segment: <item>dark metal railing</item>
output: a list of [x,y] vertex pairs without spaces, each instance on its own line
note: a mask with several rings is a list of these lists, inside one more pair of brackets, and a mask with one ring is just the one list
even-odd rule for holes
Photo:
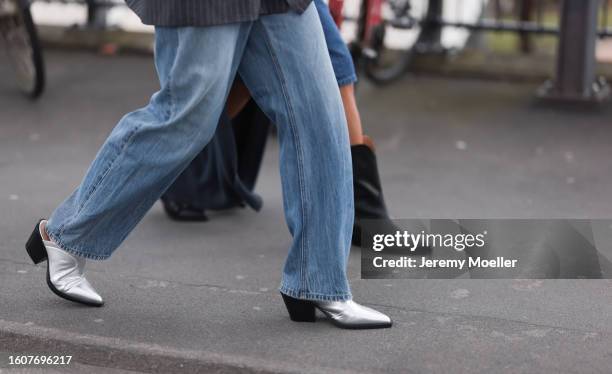
[[[438,11],[430,12],[417,21],[434,26],[463,28],[475,31],[502,32],[513,32],[525,34],[559,35],[559,30],[560,11],[563,0],[480,0],[481,16],[476,22],[461,21],[460,11],[465,4],[465,0],[429,0],[429,8]],[[99,23],[104,14],[109,8],[125,5],[124,1],[118,0],[34,0],[43,2],[80,3],[88,6],[88,24]],[[612,37],[612,21],[610,17],[610,8],[612,4],[612,0],[601,0],[598,33],[599,37]],[[442,16],[443,6],[453,6],[456,10],[454,17],[450,19]],[[550,21],[548,15],[555,13],[553,17],[557,22]]]
[[[472,22],[462,20],[459,11],[462,6],[463,0],[429,0],[429,7],[439,9],[438,13],[430,12],[418,21],[441,27],[452,27],[463,28],[475,31],[504,32],[513,32],[524,34],[558,35],[560,31],[561,12],[563,0],[548,1],[544,0],[490,0],[480,0],[481,15],[477,20]],[[597,36],[602,37],[612,37],[612,21],[609,14],[612,0],[601,0],[600,5]],[[447,6],[454,3],[456,11],[453,17],[443,17],[442,8],[437,3]]]
[[[586,102],[596,102],[601,101],[609,96],[610,89],[604,79],[596,77],[596,63],[595,58],[596,38],[612,37],[612,27],[609,16],[612,0],[490,0],[480,0],[481,9],[480,16],[476,21],[463,21],[457,11],[452,20],[445,16],[449,12],[444,12],[443,6],[449,3],[442,0],[430,0],[428,13],[419,21],[425,30],[439,30],[445,27],[457,27],[477,31],[504,32],[517,32],[521,38],[521,49],[528,52],[531,48],[529,36],[533,34],[558,36],[559,41],[558,45],[555,77],[544,85],[539,92],[541,98],[565,101]],[[460,9],[463,0],[454,0],[456,9]],[[428,31],[439,37],[440,32]],[[428,39],[429,43],[436,41]]]
[[[475,20],[463,20],[460,11],[465,4],[464,0],[428,0],[427,12],[420,17],[414,17],[416,22],[420,23],[428,44],[434,45],[440,41],[441,31],[444,27],[454,27],[477,31],[519,33],[522,51],[531,51],[530,35],[548,35],[559,36],[556,77],[542,90],[542,96],[581,101],[594,101],[601,100],[608,95],[609,89],[604,80],[595,77],[595,48],[596,38],[612,37],[612,25],[609,12],[612,5],[612,0],[480,0],[480,16]],[[106,26],[106,13],[110,7],[125,4],[121,0],[35,0],[49,2],[80,3],[88,5],[88,26],[102,28]],[[445,6],[454,6],[456,10],[454,17],[446,17]]]

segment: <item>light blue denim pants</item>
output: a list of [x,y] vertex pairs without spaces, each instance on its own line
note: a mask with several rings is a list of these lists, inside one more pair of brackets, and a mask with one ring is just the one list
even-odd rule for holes
[[351,298],[346,271],[353,222],[352,173],[347,127],[339,92],[316,9],[311,5],[303,14],[291,13],[262,16],[258,21],[201,28],[157,28],[155,58],[161,89],[153,95],[148,105],[123,117],[100,150],[79,187],[53,212],[47,227],[51,238],[66,251],[90,259],[107,259],[122,242],[171,183],[212,138],[236,72],[240,75],[256,102],[278,127],[283,198],[286,221],[293,239],[285,265],[280,289],[282,293],[296,298],[318,300],[345,300]]
[[322,0],[314,0],[313,2],[317,9],[324,33],[328,50],[337,82],[338,86],[343,86],[356,83],[357,77],[353,60],[349,50],[341,35],[341,34],[331,14],[330,10],[326,1]]

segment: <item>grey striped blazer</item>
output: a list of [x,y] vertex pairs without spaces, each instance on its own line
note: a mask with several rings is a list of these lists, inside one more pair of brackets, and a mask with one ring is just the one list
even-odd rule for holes
[[305,10],[312,0],[125,0],[128,5],[141,19],[143,23],[158,26],[206,26],[256,20],[260,15],[286,12],[290,10],[301,12]]

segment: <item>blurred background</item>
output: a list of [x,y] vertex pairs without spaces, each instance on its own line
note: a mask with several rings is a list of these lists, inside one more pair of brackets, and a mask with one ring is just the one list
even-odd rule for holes
[[[332,1],[330,5],[347,43],[360,44],[377,52],[383,49],[387,51],[387,65],[400,64],[398,55],[408,51],[420,55],[444,52],[448,56],[464,55],[464,59],[475,51],[486,52],[489,56],[521,54],[536,56],[555,56],[557,49],[557,41],[561,28],[563,10],[560,0],[402,0],[378,1],[363,2],[358,0]],[[32,13],[37,25],[42,28],[42,38],[48,42],[55,42],[66,45],[70,37],[76,38],[81,30],[118,30],[149,34],[153,32],[153,28],[141,24],[138,18],[120,1],[54,1],[38,0],[32,4]],[[612,21],[609,15],[610,1],[602,0],[593,4],[581,2],[580,8],[590,9],[591,14],[587,14],[590,31],[596,30],[597,35],[595,56],[599,62],[612,62],[610,31]],[[96,37],[90,35],[78,41],[93,47],[114,43],[107,40],[108,35]],[[146,50],[146,46],[115,41],[117,47],[125,49],[136,48]],[[568,33],[577,39],[586,37],[586,29],[577,36],[577,30],[568,29]],[[593,8],[597,8],[597,14],[593,16]]]
[[[352,247],[349,270],[353,292],[363,302],[389,313],[396,323],[391,330],[367,332],[335,331],[325,323],[303,326],[289,323],[276,290],[290,238],[284,223],[278,166],[278,143],[270,136],[255,189],[265,203],[259,213],[249,209],[207,212],[209,222],[177,222],[169,220],[161,204],[157,204],[109,262],[91,264],[88,273],[108,302],[104,308],[93,311],[65,304],[42,287],[45,269],[30,265],[22,246],[35,219],[46,216],[76,187],[106,136],[125,113],[145,105],[158,86],[152,58],[153,29],[142,24],[121,1],[0,1],[0,161],[0,353],[66,350],[88,371],[201,372],[216,371],[291,372],[520,372],[576,372],[609,373],[612,366],[612,282],[608,280],[470,280],[467,273],[450,280],[360,280],[360,247]],[[612,80],[612,0],[330,0],[329,6],[354,57],[359,76],[357,97],[365,131],[375,140],[381,180],[390,215],[399,218],[561,218],[608,219],[612,217],[612,109],[608,81]]]

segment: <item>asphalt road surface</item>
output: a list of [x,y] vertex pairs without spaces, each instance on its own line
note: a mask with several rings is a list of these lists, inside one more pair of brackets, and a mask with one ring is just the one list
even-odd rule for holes
[[[257,189],[266,203],[259,214],[247,209],[212,214],[208,223],[178,223],[170,221],[157,204],[109,261],[88,264],[89,278],[105,298],[106,306],[96,309],[77,306],[55,297],[44,284],[45,268],[31,265],[23,246],[37,218],[46,216],[78,183],[101,143],[123,114],[145,104],[157,86],[151,57],[100,57],[88,53],[51,52],[47,55],[49,83],[45,97],[33,103],[18,94],[5,61],[0,61],[0,352],[72,354],[76,365],[157,372],[247,371],[262,372],[476,372],[548,373],[569,372],[609,373],[612,366],[612,282],[608,280],[360,280],[358,248],[353,248],[349,269],[355,299],[390,314],[396,323],[392,329],[372,331],[342,331],[322,320],[314,324],[296,324],[289,320],[277,289],[290,238],[284,222],[278,168],[278,147],[274,139],[269,146]],[[612,106],[608,103],[598,111],[570,111],[538,106],[533,101],[533,85],[406,76],[403,80],[382,90],[363,83],[358,94],[366,130],[376,139],[385,193],[393,216],[406,218],[612,218]]]

